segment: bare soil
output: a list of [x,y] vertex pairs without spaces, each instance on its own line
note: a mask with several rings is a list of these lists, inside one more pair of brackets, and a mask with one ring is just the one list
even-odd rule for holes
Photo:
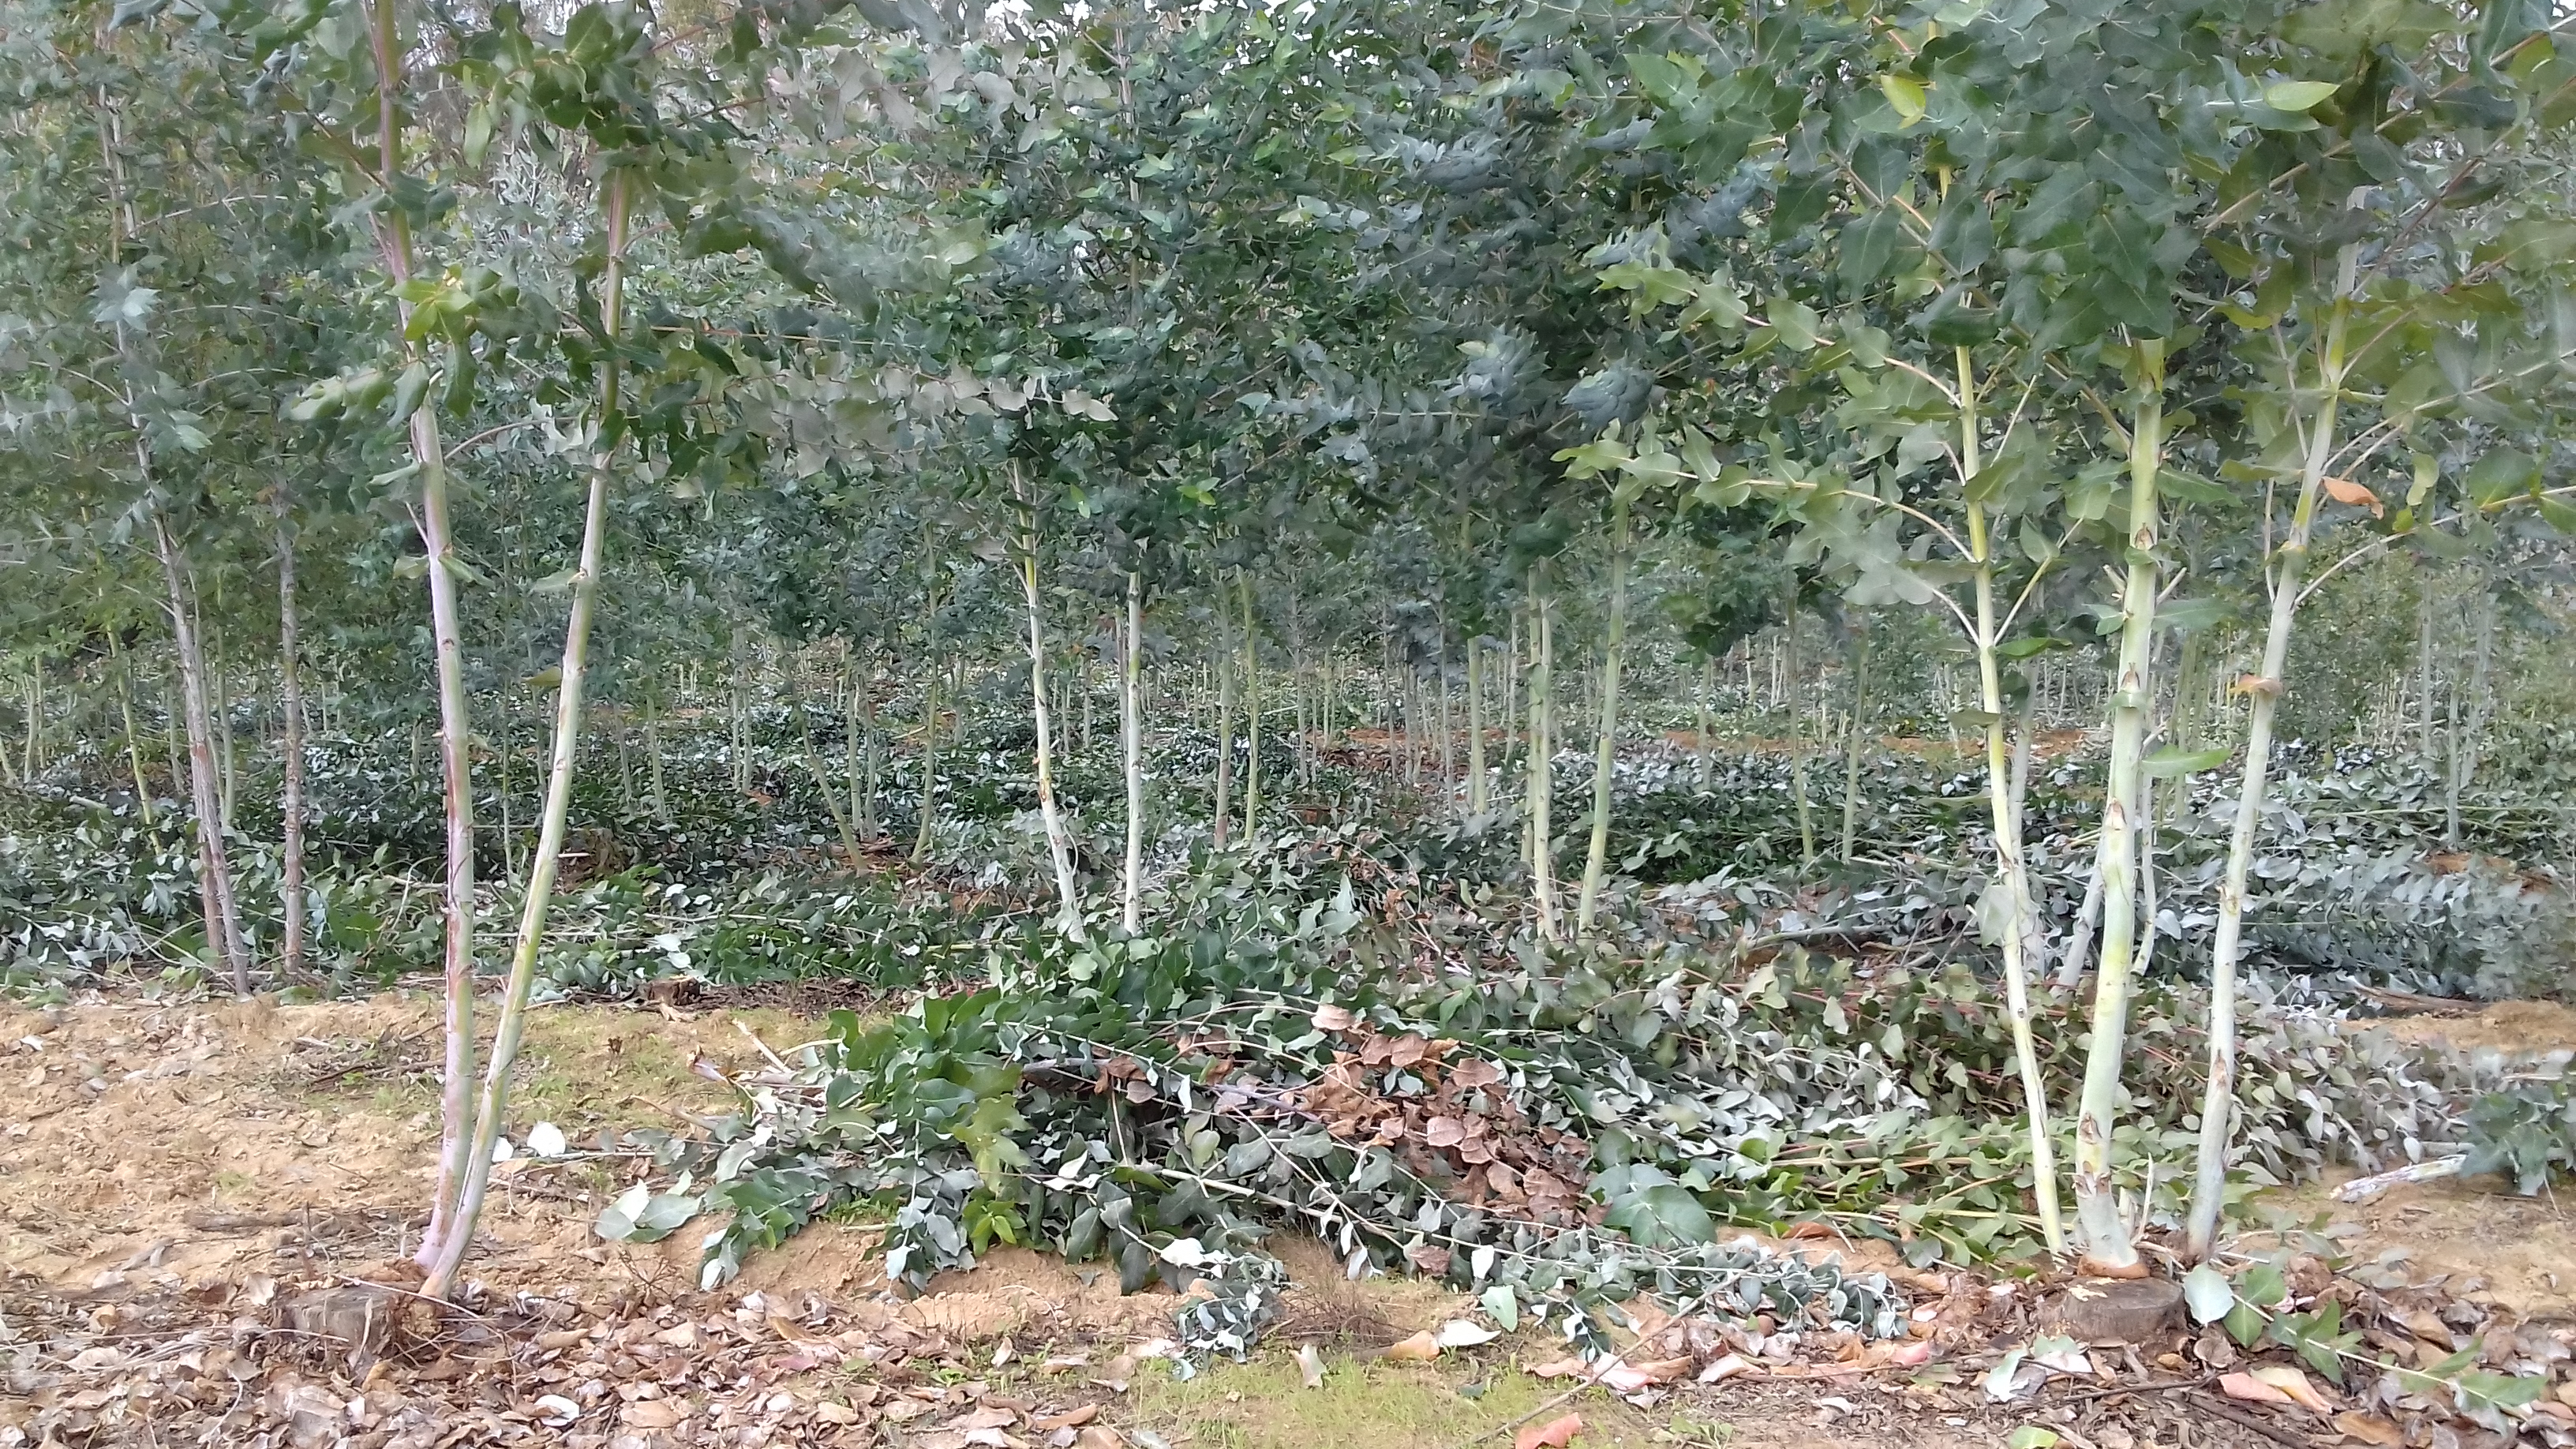
[[[422,1226],[436,1127],[438,1003],[423,994],[321,1004],[101,1001],[48,1010],[0,1009],[0,1273],[0,1345],[31,1322],[69,1325],[59,1343],[128,1342],[139,1306],[205,1304],[217,1329],[252,1294],[285,1285],[396,1281]],[[1144,1449],[1303,1449],[1337,1440],[1361,1449],[1473,1449],[1527,1414],[1580,1411],[1587,1425],[1576,1446],[1672,1444],[1754,1449],[1953,1449],[2001,1443],[2023,1412],[1984,1405],[1976,1356],[1944,1388],[1885,1373],[1675,1387],[1641,1406],[1592,1388],[1556,1404],[1560,1387],[1520,1371],[1566,1350],[1535,1331],[1424,1364],[1383,1356],[1386,1346],[1470,1312],[1468,1300],[1425,1281],[1346,1282],[1323,1245],[1290,1239],[1278,1245],[1299,1287],[1264,1353],[1184,1381],[1150,1368],[1099,1419]],[[1170,1331],[1172,1296],[1118,1294],[1114,1274],[1010,1249],[912,1299],[886,1291],[877,1231],[863,1223],[823,1223],[754,1261],[718,1295],[695,1293],[696,1226],[641,1248],[598,1242],[590,1224],[641,1163],[609,1153],[502,1163],[468,1271],[491,1303],[583,1305],[599,1317],[585,1342],[674,1341],[690,1324],[798,1310],[851,1342],[906,1342],[952,1366],[951,1426],[1019,1395],[1031,1406],[1071,1401],[1035,1362],[1064,1353],[1097,1365]],[[782,1008],[683,1007],[565,1006],[533,1013],[509,1135],[548,1120],[584,1149],[612,1127],[684,1124],[730,1105],[729,1089],[692,1066],[738,1071],[820,1034],[820,1024]],[[2482,1196],[2437,1183],[2343,1213],[2358,1252],[2403,1247],[2420,1264],[2537,1317],[2569,1311],[2576,1233],[2554,1203]],[[415,1381],[345,1383],[262,1370],[282,1425],[318,1393],[363,1418],[371,1394],[432,1425],[446,1414],[433,1362]],[[2175,1400],[2146,1418],[2098,1419],[2109,1403],[2078,1405],[2091,1443],[2170,1448],[2243,1442],[2228,1424],[2191,1418]],[[780,1433],[836,1394],[862,1406],[877,1392],[830,1362],[781,1369],[766,1421]],[[591,1438],[535,1432],[521,1410],[495,1409],[507,1433],[432,1442],[560,1442],[618,1449],[754,1441],[681,1429]],[[76,1378],[41,1393],[0,1380],[0,1443],[59,1408]],[[509,1373],[569,1373],[580,1334],[536,1325]],[[831,1436],[761,1441],[933,1445],[889,1414]],[[656,1417],[638,1408],[682,1381],[667,1377],[621,1386],[627,1426]],[[1844,1253],[1857,1267],[1894,1269],[1864,1246],[1798,1241],[1784,1249]],[[1325,1356],[1325,1387],[1307,1389],[1291,1353],[1311,1343]],[[2316,1218],[2320,1201],[2292,1197],[2284,1213]],[[506,1379],[523,1400],[551,1380]]]
[[2383,1019],[2365,1024],[2384,1030],[2397,1039],[2416,1045],[2443,1044],[2464,1052],[2496,1051],[2510,1057],[2540,1058],[2555,1053],[2576,1053],[2576,1008],[2549,1001],[2508,1001],[2492,1003],[2465,1014],[2440,1013]]

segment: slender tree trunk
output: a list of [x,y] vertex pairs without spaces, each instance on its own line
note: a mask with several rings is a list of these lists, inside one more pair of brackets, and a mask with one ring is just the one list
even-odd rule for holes
[[1807,784],[1807,687],[1802,671],[1797,611],[1798,588],[1794,576],[1788,586],[1779,659],[1789,721],[1791,788],[1801,844],[1801,869],[1812,866],[1817,857],[1816,832]]
[[24,683],[23,699],[26,719],[22,758],[22,777],[32,782],[41,768],[40,748],[42,736],[43,706],[42,678],[43,664],[41,658],[32,658]]
[[1530,751],[1527,783],[1534,890],[1540,937],[1551,941],[1559,939],[1551,816],[1553,735],[1552,704],[1552,625],[1550,599],[1543,586],[1543,565],[1533,567],[1535,654],[1530,677]]
[[2488,676],[2491,661],[2495,613],[2492,587],[2481,587],[2474,592],[2476,615],[2471,671],[2464,688],[2455,680],[2452,693],[2448,767],[2444,781],[2445,848],[2456,851],[2463,848],[2462,805],[2467,788],[2473,779],[2482,745],[2487,709]]
[[1588,937],[1595,922],[1606,860],[1613,797],[1620,680],[1625,635],[1630,506],[1624,497],[1614,497],[1609,609],[1600,680],[1598,727],[1595,748],[1592,813],[1585,869],[1578,903],[1577,932]]
[[873,679],[854,667],[847,728],[855,736],[863,731],[864,747],[849,761],[852,811],[864,839],[873,840],[883,833],[877,810],[878,781],[881,767],[881,733],[875,710]]
[[2223,1204],[2235,1099],[2236,1047],[2236,985],[2245,892],[2266,790],[2272,729],[2285,678],[2287,652],[2310,543],[2316,501],[2333,451],[2345,365],[2345,339],[2357,253],[2347,246],[2341,256],[2336,300],[2319,345],[2319,402],[2307,425],[2301,487],[2287,535],[2274,566],[2271,604],[2259,676],[2243,685],[2249,697],[2245,757],[2213,936],[2208,1037],[2209,1065],[2197,1145],[2195,1185],[2186,1226],[2185,1256],[2197,1262],[2211,1253]]
[[1713,788],[1713,701],[1716,689],[1718,661],[1715,655],[1706,655],[1703,660],[1703,669],[1696,705],[1696,718],[1694,735],[1697,789],[1704,794]]
[[1851,726],[1846,740],[1844,794],[1839,858],[1847,867],[1855,858],[1863,749],[1871,702],[1869,697],[1871,652],[1871,636],[1867,616],[1856,616],[1852,669],[1853,693]]
[[792,700],[790,706],[797,718],[804,757],[814,784],[841,841],[849,868],[855,873],[859,867],[858,837],[851,816],[845,811],[837,789],[823,765],[821,756],[815,745],[809,715],[803,699]]
[[658,681],[648,687],[645,699],[646,712],[645,739],[647,754],[647,780],[652,810],[656,821],[667,825],[670,819],[663,762],[663,756],[658,727]]
[[283,975],[293,979],[305,971],[304,824],[305,755],[304,712],[298,653],[299,631],[295,566],[296,560],[290,501],[282,483],[271,496],[277,517],[283,777],[281,794],[283,923],[281,941]]
[[1120,724],[1127,813],[1122,888],[1122,928],[1131,939],[1141,933],[1141,884],[1145,797],[1141,742],[1141,645],[1142,589],[1140,572],[1131,569],[1127,576],[1127,604],[1122,657],[1121,717]]
[[[2032,1150],[2035,1205],[2044,1240],[2053,1253],[2065,1251],[2046,1094],[2037,1059],[2031,1018],[2024,923],[2032,911],[2022,856],[2019,821],[2011,811],[1992,555],[1983,506],[1972,500],[1967,506],[1976,606],[1976,646],[1990,804],[1997,856],[1997,875],[1990,889],[2003,891],[2006,918],[2001,941],[2012,1035],[2023,1088]],[[1966,493],[1973,500],[1980,466],[1980,440],[1973,372],[1968,349],[1960,346],[1955,352],[1962,404],[1961,473]]]
[[513,787],[511,766],[514,752],[508,693],[505,688],[496,699],[494,714],[494,743],[498,774],[497,802],[500,840],[506,880],[516,880],[520,877],[512,807]]
[[[237,795],[237,756],[232,728],[232,701],[229,691],[229,672],[220,625],[207,631],[212,655],[208,677],[210,686],[214,743],[218,764],[218,806],[222,825],[228,832],[234,820]],[[222,588],[219,574],[216,603],[220,615]]]
[[2125,1053],[2125,1027],[2137,935],[2137,825],[2131,813],[2139,802],[2142,760],[2155,693],[2150,652],[2160,578],[2154,552],[2159,542],[2158,476],[2162,446],[2162,340],[2142,339],[2134,344],[2140,367],[2130,429],[2131,500],[2121,642],[2112,695],[2112,736],[2100,826],[2103,923],[2086,1070],[2078,1108],[2073,1185],[2087,1265],[2125,1277],[2141,1270],[2131,1225],[2122,1218],[2113,1185],[2113,1134]]
[[2434,757],[2435,705],[2435,661],[2434,657],[2435,625],[2435,581],[2429,570],[2423,576],[2419,600],[2418,621],[2418,754],[2429,765]]
[[923,708],[919,815],[915,839],[910,858],[916,862],[927,859],[933,837],[933,826],[936,815],[936,789],[940,743],[941,715],[939,700],[939,674],[935,665],[925,670],[923,681]]
[[15,784],[22,779],[18,761],[4,742],[0,742],[0,779]]
[[[582,535],[560,668],[548,785],[536,848],[531,858],[507,983],[476,1109],[454,1220],[428,1263],[423,1292],[431,1298],[446,1298],[468,1249],[488,1183],[494,1148],[506,1111],[509,1077],[520,1041],[565,835],[583,718],[583,689],[588,639],[603,562],[608,486],[614,468],[615,442],[602,441],[591,460]],[[601,370],[600,427],[603,440],[617,437],[611,426],[619,408],[621,374],[614,349],[621,330],[623,268],[628,208],[624,176],[613,173],[606,183],[605,271],[600,285],[602,330],[612,347]]]
[[145,766],[133,709],[130,662],[124,653],[115,629],[109,628],[107,635],[115,669],[119,703],[129,763],[136,793],[140,820],[147,830],[156,829],[156,811],[153,801],[153,793]]
[[1262,700],[1258,662],[1257,625],[1249,576],[1238,569],[1237,582],[1242,611],[1247,753],[1244,781],[1244,833],[1247,843],[1256,839],[1260,805],[1260,755]]
[[1032,705],[1035,730],[1035,770],[1037,791],[1059,896],[1061,929],[1078,941],[1086,937],[1071,854],[1071,843],[1057,805],[1052,779],[1051,732],[1044,675],[1045,647],[1038,573],[1038,529],[1036,504],[1016,463],[1012,474],[1025,518],[1026,532],[1021,562],[1032,677]]
[[205,701],[204,662],[200,649],[185,562],[165,514],[157,506],[151,511],[155,540],[168,588],[188,742],[189,783],[199,843],[199,881],[210,955],[224,964],[237,996],[251,995],[248,953],[242,940],[216,788],[212,730]]
[[1220,584],[1214,613],[1218,636],[1210,667],[1216,678],[1217,702],[1216,748],[1217,754],[1212,826],[1212,844],[1222,850],[1228,841],[1233,775],[1232,755],[1234,699],[1230,617]]
[[1466,661],[1467,763],[1469,773],[1467,803],[1469,816],[1478,818],[1486,813],[1488,806],[1488,787],[1483,699],[1482,649],[1479,640],[1471,634],[1465,644]]

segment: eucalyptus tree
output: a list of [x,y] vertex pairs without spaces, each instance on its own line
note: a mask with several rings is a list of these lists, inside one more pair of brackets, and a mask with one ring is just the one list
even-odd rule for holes
[[2323,528],[2367,515],[2440,548],[2447,533],[2431,525],[2449,488],[2455,528],[2475,534],[2497,510],[2531,501],[2561,530],[2576,522],[2532,458],[2563,425],[2576,316],[2567,303],[2576,229],[2568,211],[2567,129],[2576,119],[2576,75],[2544,10],[2503,4],[2473,14],[2430,5],[2395,7],[2332,1],[2284,14],[2249,17],[2207,93],[2245,118],[2208,222],[2208,245],[2229,274],[2217,311],[2247,396],[2241,448],[2224,461],[2222,476],[2263,493],[2257,514],[2270,599],[2259,666],[2235,686],[2248,697],[2247,735],[2211,960],[2210,1065],[2186,1247],[2195,1258],[2211,1251],[2223,1199],[2234,1094],[2235,996],[2245,894],[2267,782],[2274,720],[2292,668],[2290,647],[2311,553]]
[[[384,408],[387,425],[407,428],[411,461],[379,483],[417,482],[439,678],[446,800],[448,1029],[439,1189],[420,1257],[434,1295],[452,1284],[480,1207],[563,837],[581,725],[588,629],[604,558],[608,494],[630,437],[660,451],[662,467],[721,471],[743,463],[743,430],[698,426],[740,371],[694,323],[637,328],[625,300],[631,237],[656,209],[678,256],[756,248],[796,286],[866,286],[759,203],[730,118],[738,82],[757,88],[766,56],[802,43],[829,11],[771,18],[745,11],[724,45],[670,44],[627,7],[590,5],[571,13],[560,35],[532,28],[516,6],[496,6],[476,29],[439,33],[439,16],[417,28],[393,0],[264,11],[247,4],[222,14],[272,95],[343,168],[345,188],[395,301],[379,364],[314,385],[296,407],[308,419]],[[548,790],[496,1034],[479,1099],[473,1094],[472,810],[466,688],[442,412],[471,410],[481,366],[516,342],[532,363],[564,368],[549,397],[574,413],[570,430],[541,417],[560,451],[579,458],[585,496],[578,554],[559,580],[569,597]],[[425,242],[462,249],[471,238],[450,224],[460,192],[477,184],[497,137],[505,166],[516,153],[577,161],[591,192],[568,306],[530,308],[514,278],[466,259],[438,271],[423,263]]]
[[[1768,194],[1768,248],[1738,247],[1732,264],[1696,271],[1675,265],[1668,226],[1698,224],[1679,207],[1600,274],[1642,313],[1664,309],[1728,350],[1691,361],[1714,372],[1714,389],[1678,392],[1666,424],[1573,452],[1583,465],[1696,479],[1702,500],[1733,507],[1755,493],[1776,500],[1800,529],[1792,556],[1830,569],[1856,606],[1906,602],[1947,613],[1975,653],[1996,869],[1981,910],[2000,952],[2029,1122],[2035,1192],[2044,1236],[2060,1245],[2049,1115],[2031,1034],[2029,973],[2036,928],[2008,754],[2005,677],[2012,632],[2066,549],[2092,538],[2129,557],[2123,683],[2144,700],[2143,641],[2151,627],[2160,340],[2175,329],[2171,295],[2191,238],[2173,236],[2173,165],[2137,151],[2136,126],[2090,129],[1999,121],[2050,116],[2079,102],[2133,106],[2134,83],[2080,17],[2041,22],[2019,12],[1913,33],[1811,23],[1801,36],[1776,25],[1685,50],[1629,57],[1641,116],[1712,185],[1711,204],[1749,173]],[[2108,480],[2076,441],[2088,407],[2127,459],[2133,483],[2127,530],[2106,530]],[[2115,1064],[2125,955],[2095,1033],[2095,1051]],[[2135,772],[2141,738],[2136,713],[2115,733],[2113,777]],[[2106,367],[2139,383],[2125,411],[2102,403],[2092,381]],[[1781,131],[1767,141],[1721,99],[1748,90]],[[2079,1132],[2079,1204],[2108,1205],[2107,1176],[2088,1173]],[[2116,788],[2106,811],[2106,836],[2129,841]],[[2090,65],[2112,89],[2100,98],[2071,79]],[[1844,67],[1878,72],[1863,86],[1820,79]],[[2103,1230],[2100,1249],[2115,1261],[2123,1238]]]
[[324,351],[300,275],[332,266],[313,241],[330,203],[287,126],[245,107],[225,83],[225,54],[200,34],[120,29],[133,7],[13,10],[7,62],[19,101],[0,174],[18,240],[5,262],[10,313],[0,324],[0,427],[20,438],[7,472],[14,511],[118,548],[140,540],[159,562],[179,677],[188,783],[209,954],[243,993],[251,988],[252,955],[231,863],[197,569],[220,551],[246,551],[234,514],[246,499],[245,478],[277,455],[275,392]]

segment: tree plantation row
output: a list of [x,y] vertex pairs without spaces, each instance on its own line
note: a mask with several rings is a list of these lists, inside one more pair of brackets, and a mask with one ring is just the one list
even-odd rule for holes
[[[1323,1036],[1437,1016],[1541,1056],[1616,1022],[1625,1054],[1532,1065],[1588,1159],[1476,1179],[1550,1223],[1669,1251],[1814,1207],[1740,1098],[1709,1106],[1738,1011],[1813,1000],[1849,1092],[1785,1087],[1832,1159],[1938,1119],[1980,1200],[1945,1200],[1939,1251],[2032,1250],[2130,1278],[2151,1230],[2200,1263],[2245,1188],[2345,1155],[2420,1154],[2432,1078],[2373,1103],[2368,1072],[2282,1015],[2305,967],[2400,984],[2565,993],[2571,477],[2576,38],[2537,3],[1578,5],[944,9],[925,0],[423,7],[392,0],[0,0],[0,544],[10,981],[31,990],[182,957],[232,992],[351,984],[434,963],[445,984],[440,1173],[420,1263],[432,1299],[454,1290],[511,1116],[511,1068],[533,998],[706,967],[714,942],[794,973],[827,958],[923,998],[901,1025],[842,1030],[837,1085],[706,1165],[732,1215],[714,1269],[847,1199],[899,1204],[922,1266],[1062,1220],[1065,1247],[1160,1262],[1241,1214],[1181,1177],[1142,1218],[1095,1175],[1028,1053],[1124,1033],[1187,1118],[1195,1002],[1262,998]],[[1331,1160],[1208,1127],[1169,1135],[1189,1174]],[[851,1104],[972,1168],[868,1177]],[[1931,1209],[1832,1192],[1912,1239]],[[621,1198],[616,1237],[688,1217]]]

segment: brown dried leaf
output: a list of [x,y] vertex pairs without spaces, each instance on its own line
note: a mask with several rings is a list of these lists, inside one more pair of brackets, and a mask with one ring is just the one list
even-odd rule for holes
[[1525,1425],[1515,1434],[1515,1449],[1564,1449],[1585,1427],[1579,1414],[1570,1413],[1543,1425]]
[[687,1406],[684,1402],[667,1399],[638,1400],[627,1404],[621,1414],[622,1422],[631,1428],[654,1429],[668,1428],[678,1424],[686,1415]]
[[1383,1352],[1383,1357],[1388,1360],[1401,1362],[1412,1361],[1428,1361],[1438,1357],[1440,1350],[1434,1334],[1427,1330],[1390,1344]]
[[1317,1029],[1329,1032],[1347,1031],[1357,1024],[1357,1016],[1342,1006],[1327,1003],[1318,1007],[1309,1019]]
[[2248,1373],[2235,1372],[2222,1375],[2218,1382],[2219,1389],[2226,1397],[2242,1402],[2293,1407],[2295,1403],[2287,1394]]
[[2321,479],[2322,488],[2335,500],[2348,505],[2367,507],[2374,517],[2383,516],[2384,508],[2374,492],[2366,486],[2345,478],[2328,476]]

